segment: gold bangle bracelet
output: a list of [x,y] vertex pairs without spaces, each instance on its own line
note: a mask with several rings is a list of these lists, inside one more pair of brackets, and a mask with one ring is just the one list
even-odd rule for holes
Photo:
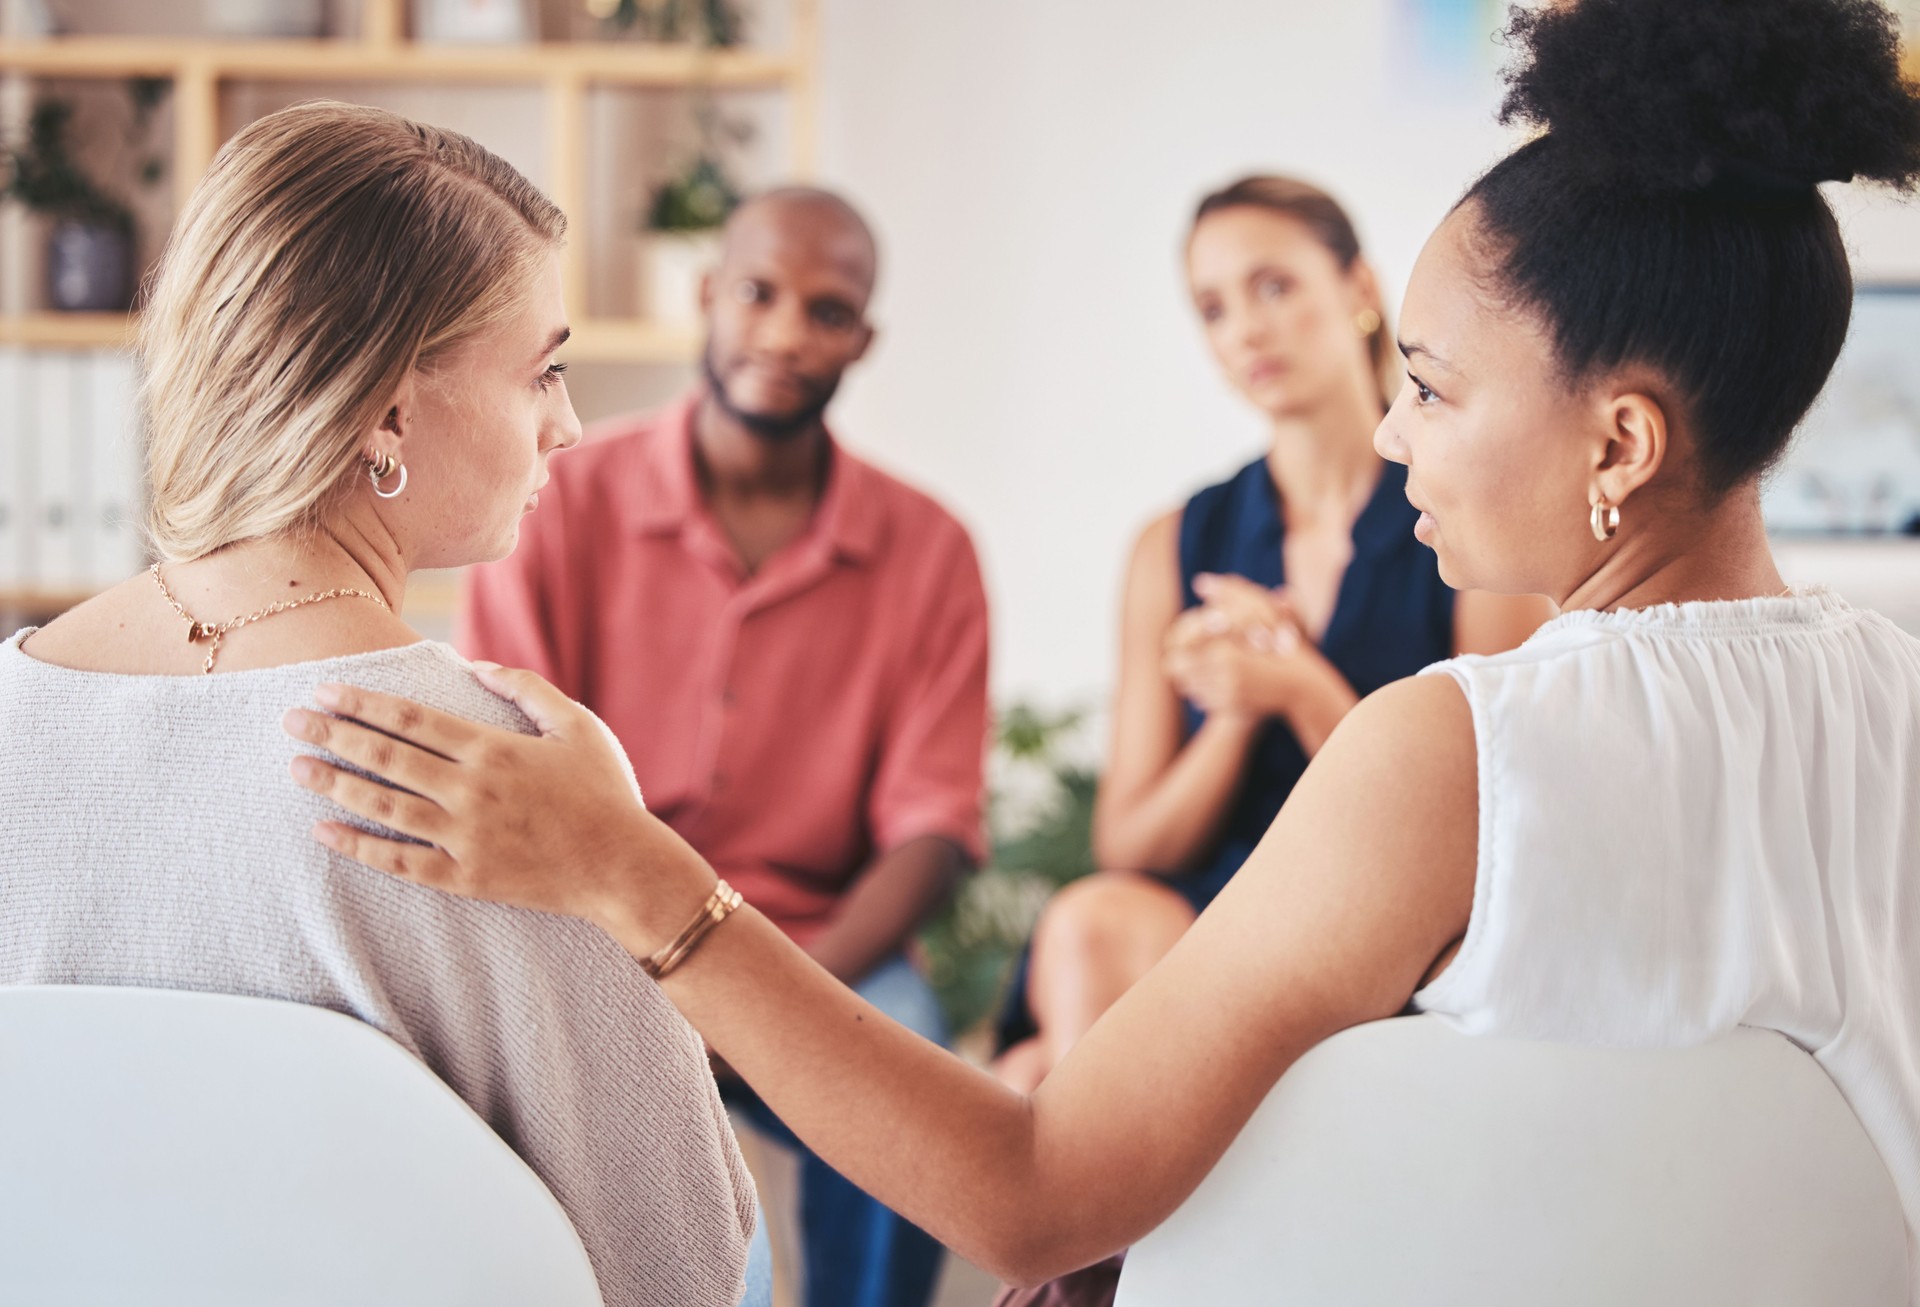
[[743,898],[722,878],[694,919],[669,943],[648,958],[639,960],[643,971],[657,981],[665,977],[691,954],[711,931],[741,906]]

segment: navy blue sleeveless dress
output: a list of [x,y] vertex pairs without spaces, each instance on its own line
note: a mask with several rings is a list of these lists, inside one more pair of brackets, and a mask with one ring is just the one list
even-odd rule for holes
[[[1418,514],[1405,497],[1406,469],[1383,461],[1380,479],[1352,529],[1353,549],[1320,650],[1361,696],[1453,655],[1454,592],[1440,579],[1434,554],[1412,535]],[[1244,467],[1233,478],[1200,491],[1189,500],[1181,516],[1178,559],[1185,608],[1199,604],[1192,582],[1201,573],[1235,574],[1270,588],[1284,584],[1284,519],[1276,488],[1263,457]],[[1257,737],[1241,785],[1212,848],[1194,868],[1164,880],[1198,911],[1204,910],[1253,851],[1306,768],[1309,757],[1284,721],[1270,720]],[[1022,953],[996,1032],[1003,1049],[1037,1032],[1025,1000],[1029,955]],[[1190,703],[1185,709],[1189,739],[1205,719]]]
[[[1439,577],[1435,555],[1412,535],[1418,513],[1406,499],[1406,470],[1401,464],[1383,463],[1380,479],[1352,529],[1353,552],[1319,649],[1361,697],[1453,655],[1453,592]],[[1201,573],[1231,573],[1270,588],[1284,584],[1284,522],[1278,495],[1264,458],[1248,465],[1228,481],[1200,491],[1187,503],[1180,522],[1179,563],[1185,608],[1199,604],[1192,582]],[[1307,766],[1307,755],[1285,722],[1270,719],[1255,742],[1246,772],[1213,848],[1195,868],[1166,881],[1199,911],[1207,906],[1254,850]],[[1189,739],[1205,718],[1191,703],[1185,708]]]

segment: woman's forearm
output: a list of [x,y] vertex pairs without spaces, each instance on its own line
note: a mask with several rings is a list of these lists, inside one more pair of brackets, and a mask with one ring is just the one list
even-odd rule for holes
[[[756,911],[745,907],[714,931],[690,959],[663,979],[667,994],[719,1055],[759,1092],[780,1118],[849,1179],[977,1264],[1012,1282],[1056,1270],[1044,1256],[1052,1240],[1049,1217],[1064,1209],[1036,1164],[1030,1100],[895,1023],[832,977]],[[640,957],[659,945],[650,937],[620,941]]]
[[[1371,696],[1326,747],[1243,869],[1168,955],[1094,1026],[1033,1095],[1023,1097],[899,1026],[842,986],[750,907],[732,914],[664,982],[665,992],[811,1148],[867,1190],[1003,1278],[1027,1283],[1098,1259],[1153,1229],[1201,1180],[1276,1080],[1305,1049],[1343,1027],[1397,1012],[1446,946],[1463,934],[1473,898],[1476,829],[1474,739],[1465,697],[1445,678],[1414,678]],[[330,713],[290,712],[287,729],[341,761],[300,753],[290,764],[294,779],[366,822],[379,822],[412,839],[390,838],[348,821],[321,821],[314,836],[343,855],[427,886],[593,920],[638,957],[650,957],[676,937],[713,893],[715,873],[688,844],[646,811],[609,735],[591,716],[525,673],[489,673],[543,732],[538,738],[476,725],[414,703],[349,687],[318,686],[314,695]],[[1422,785],[1403,786],[1407,757],[1429,762]],[[1383,815],[1378,795],[1392,790],[1399,800]]]
[[1129,792],[1103,788],[1095,814],[1093,836],[1095,859],[1103,868],[1166,874],[1186,870],[1204,853],[1217,835],[1243,780],[1248,752],[1260,726],[1254,719],[1218,714],[1209,717],[1154,780]]

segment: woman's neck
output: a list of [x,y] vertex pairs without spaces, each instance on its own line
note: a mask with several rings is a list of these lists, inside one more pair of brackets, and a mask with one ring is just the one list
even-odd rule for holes
[[1616,543],[1603,562],[1558,601],[1562,611],[1581,609],[1637,609],[1672,603],[1731,600],[1782,595],[1786,591],[1768,543],[1757,486],[1735,491],[1709,509],[1690,509],[1637,497],[1624,507]]
[[1353,389],[1307,413],[1274,420],[1267,466],[1284,507],[1289,530],[1310,530],[1321,524],[1349,528],[1365,505],[1379,477],[1382,464],[1371,443],[1380,415],[1377,397]]
[[404,602],[408,570],[395,540],[375,519],[372,523],[357,521],[350,512],[313,531],[239,542],[192,561],[163,568],[175,593],[200,600],[212,621],[279,601],[337,588],[363,590],[378,595],[389,611],[399,615]]
[[[209,651],[216,653],[215,673],[279,666],[414,644],[421,638],[398,616],[408,569],[389,535],[364,522],[338,518],[322,529],[301,535],[240,542],[192,561],[161,567],[165,593],[143,572],[68,612],[34,634],[23,648],[35,659],[78,670],[127,674],[200,676]],[[188,622],[217,626],[271,607],[333,590],[362,592],[292,607],[224,633],[216,651],[206,639],[188,640]]]

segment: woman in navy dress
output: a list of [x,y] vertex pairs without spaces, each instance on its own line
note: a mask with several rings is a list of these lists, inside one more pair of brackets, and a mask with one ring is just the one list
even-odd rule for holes
[[1553,611],[1545,600],[1453,591],[1440,580],[1433,553],[1415,540],[1403,466],[1382,461],[1371,443],[1399,369],[1380,289],[1344,210],[1320,189],[1285,177],[1249,177],[1203,199],[1185,250],[1190,292],[1215,359],[1231,385],[1269,420],[1273,436],[1265,455],[1146,526],[1128,564],[1110,756],[1100,786],[1092,837],[1101,872],[1064,889],[1045,909],[1001,1022],[1001,1078],[1030,1091],[1108,1007],[1167,952],[1252,852],[1311,758],[1361,696],[1459,652],[1492,652],[1516,645]]

